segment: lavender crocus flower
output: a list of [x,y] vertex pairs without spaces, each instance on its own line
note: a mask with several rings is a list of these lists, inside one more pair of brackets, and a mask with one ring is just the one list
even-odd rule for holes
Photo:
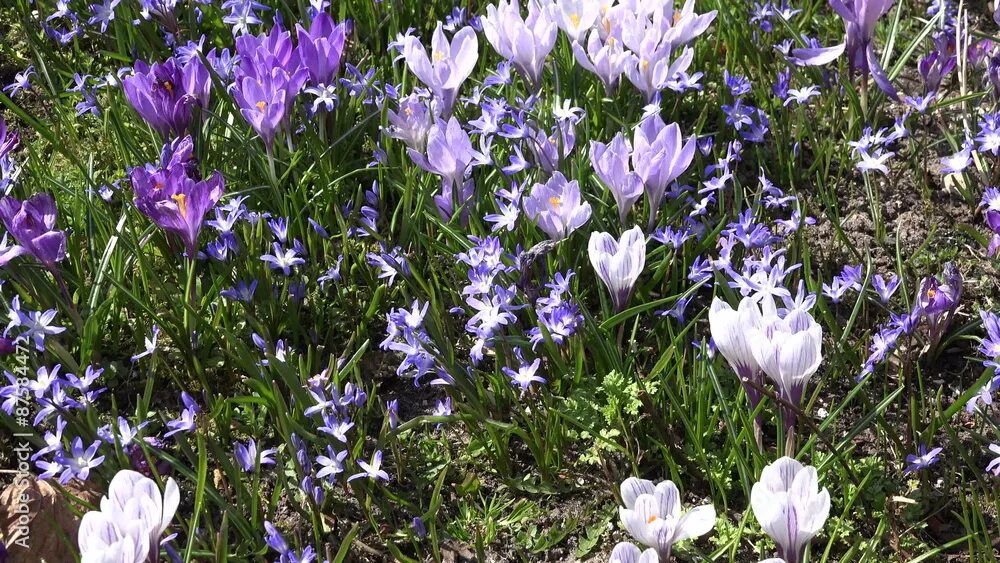
[[552,240],[557,241],[567,238],[570,234],[588,221],[592,212],[590,204],[582,201],[579,185],[577,181],[568,181],[562,173],[557,172],[544,184],[536,184],[529,195],[524,198],[523,203],[524,210]]
[[137,61],[132,75],[122,78],[122,86],[127,100],[144,121],[165,139],[183,135],[187,129],[192,116],[192,110],[195,105],[207,106],[209,89],[211,84],[208,73],[200,59],[193,58],[183,65],[172,57],[161,63],[155,63],[151,66],[142,61]]
[[[694,51],[689,47],[681,48],[706,30],[716,16],[715,11],[704,14],[694,14],[694,0],[687,0],[681,11],[674,13],[673,2],[651,2],[635,5],[630,9],[620,6],[618,12],[621,39],[633,54],[626,70],[630,81],[645,94],[648,102],[652,102],[664,87],[683,92],[686,73],[693,60]],[[678,49],[681,53],[674,57]]]
[[463,28],[456,33],[450,43],[446,37],[441,22],[438,22],[431,43],[430,57],[418,38],[411,36],[404,37],[402,45],[402,55],[410,71],[433,92],[440,105],[440,114],[445,117],[450,116],[459,88],[472,72],[478,60],[478,41],[475,31],[470,27]]
[[579,43],[573,42],[572,47],[576,60],[579,65],[597,76],[605,86],[606,93],[610,95],[617,89],[621,76],[626,70],[631,61],[631,54],[624,49],[622,42],[614,37],[609,37],[606,42],[602,42],[599,30],[593,30],[590,34],[585,48]]
[[308,71],[310,78],[314,85],[328,86],[332,84],[340,69],[346,36],[346,25],[342,22],[336,25],[330,15],[324,12],[317,15],[312,22],[308,31],[301,26],[297,24],[296,28],[298,39],[298,52],[303,64]]
[[688,169],[693,159],[697,144],[694,135],[683,143],[679,125],[675,123],[667,125],[657,114],[644,120],[634,131],[632,161],[635,172],[642,179],[650,207],[648,230],[652,230],[667,187]]
[[760,480],[751,489],[751,506],[755,515],[765,531],[777,544],[779,557],[788,563],[802,563],[807,544],[822,528],[829,515],[830,497],[827,489],[819,490],[817,472],[814,467],[805,466],[790,457],[783,457],[764,468]]
[[582,36],[595,25],[601,11],[601,2],[594,0],[556,0],[554,4],[557,23],[560,28],[568,35],[572,42],[579,43]]
[[36,194],[22,202],[9,195],[0,199],[0,221],[17,243],[0,250],[0,266],[4,266],[17,256],[28,254],[34,257],[51,271],[55,272],[55,265],[66,257],[66,236],[64,231],[56,229],[57,211],[54,198],[48,194]]
[[135,471],[121,469],[109,484],[108,495],[100,500],[100,511],[90,511],[82,517],[78,534],[78,542],[82,561],[125,561],[130,562],[157,561],[159,553],[160,538],[174,516],[180,500],[178,485],[172,478],[168,478],[162,495],[156,482]]
[[635,284],[645,265],[645,236],[640,228],[636,226],[622,234],[619,240],[615,240],[609,233],[592,233],[588,247],[590,260],[598,276],[609,290],[616,313],[624,310],[634,288]]
[[632,151],[631,145],[622,133],[618,133],[609,144],[592,141],[590,151],[594,170],[601,182],[611,191],[618,206],[620,223],[624,226],[628,214],[635,203],[643,194],[644,185],[641,177],[630,169],[630,159]]
[[452,117],[449,121],[438,120],[428,134],[427,141],[426,156],[411,148],[407,151],[413,161],[424,170],[441,176],[441,193],[434,199],[441,216],[447,220],[455,213],[457,200],[458,208],[466,212],[465,206],[472,197],[473,186],[471,182],[465,182],[465,176],[469,168],[480,154],[473,149],[469,136],[456,118]]
[[707,533],[715,526],[716,512],[712,505],[702,505],[682,514],[679,490],[673,482],[668,480],[655,485],[651,481],[630,477],[621,484],[620,491],[624,507],[619,507],[619,514],[623,525],[632,537],[645,546],[653,548],[664,561],[670,561],[672,548],[675,543],[686,539],[698,537]]
[[805,65],[822,65],[833,61],[846,51],[851,72],[860,72],[866,79],[870,73],[880,89],[893,100],[898,100],[899,96],[888,76],[882,68],[874,49],[873,41],[876,23],[894,4],[895,0],[829,0],[832,8],[844,21],[846,29],[846,38],[843,44],[826,48],[816,48],[794,49],[792,54]]
[[433,125],[435,116],[427,103],[416,94],[412,94],[399,99],[398,104],[398,111],[388,110],[388,119],[390,126],[386,131],[389,136],[403,141],[407,147],[419,153],[424,152],[428,135]]
[[487,6],[486,15],[480,17],[480,22],[488,41],[501,56],[508,59],[521,76],[528,82],[531,89],[537,91],[541,86],[541,78],[545,60],[555,45],[558,29],[551,4],[543,3],[537,0],[528,0],[528,15],[526,19],[521,16],[519,0],[501,0],[498,4]]
[[[186,167],[187,160],[178,158],[168,163],[166,168],[160,169],[150,166],[133,168],[130,178],[135,195],[135,203],[138,209],[159,227],[180,237],[190,258],[194,258],[197,253],[197,239],[206,214],[213,208],[223,194],[224,184],[221,173],[216,170],[208,180],[197,180],[191,177]],[[185,148],[179,149],[175,156],[179,154],[190,155],[190,138],[186,138]]]

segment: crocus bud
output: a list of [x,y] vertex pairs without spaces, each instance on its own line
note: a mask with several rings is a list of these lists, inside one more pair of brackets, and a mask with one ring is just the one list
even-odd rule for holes
[[599,277],[609,290],[616,312],[622,312],[645,265],[645,237],[641,229],[637,226],[622,234],[621,239],[615,240],[609,233],[592,233],[589,243],[588,249],[591,262]]
[[779,557],[787,563],[801,563],[807,544],[820,531],[828,517],[830,508],[830,497],[827,489],[819,490],[817,472],[814,467],[805,466],[790,457],[782,457],[763,469],[760,480],[751,489],[751,508],[764,530],[777,544]]
[[712,339],[717,349],[725,358],[742,383],[749,399],[751,408],[755,410],[761,398],[760,388],[763,383],[761,369],[753,354],[750,339],[750,331],[761,328],[763,318],[758,300],[755,296],[747,296],[741,300],[737,310],[733,310],[729,304],[717,298],[713,299],[709,314],[709,321]]
[[[759,328],[750,328],[748,335],[752,353],[760,368],[777,384],[781,398],[798,408],[807,383],[817,370],[822,360],[822,328],[807,311],[795,309],[782,318],[777,315],[771,296],[763,296],[762,301],[764,315]],[[794,426],[796,415],[794,410],[783,405],[782,407],[786,429]]]

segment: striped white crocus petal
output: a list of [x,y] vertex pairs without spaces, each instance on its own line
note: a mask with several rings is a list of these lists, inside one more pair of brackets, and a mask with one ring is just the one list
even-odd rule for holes
[[716,347],[736,373],[755,372],[760,372],[760,367],[752,352],[749,337],[750,330],[759,330],[763,319],[758,303],[751,295],[742,299],[737,310],[733,310],[731,306],[717,297],[713,299],[709,314],[710,331]]
[[620,542],[614,548],[609,559],[609,563],[658,563],[659,559],[655,549],[649,548],[644,551],[630,543],[624,542]]

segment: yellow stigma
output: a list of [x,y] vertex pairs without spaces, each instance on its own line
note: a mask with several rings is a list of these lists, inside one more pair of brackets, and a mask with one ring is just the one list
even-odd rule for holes
[[439,51],[435,51],[432,56],[434,63],[442,61],[445,57],[444,53],[443,53]]
[[657,520],[659,516],[655,515],[650,515],[648,519],[647,520],[647,524],[651,524]]
[[611,47],[614,47],[617,41],[615,37],[611,36],[609,36],[607,41],[607,45]]
[[929,288],[927,292],[927,296],[932,299],[934,298],[937,292],[937,290],[933,288]]
[[173,199],[177,205],[179,209],[181,216],[186,219],[187,215],[186,194],[176,194],[171,196],[171,199]]
[[406,107],[403,111],[406,116],[409,117],[413,115],[413,111],[410,107]]
[[169,81],[164,81],[162,84],[164,88],[168,93],[172,93],[173,91],[173,84]]
[[562,201],[561,197],[557,196],[553,196],[549,198],[549,202],[552,207],[557,210],[561,207],[562,203]]
[[640,65],[643,72],[647,72],[649,69],[650,63],[651,62],[645,59],[640,60]]
[[569,16],[569,18],[574,28],[578,28],[580,24],[580,17],[578,14],[574,13]]
[[604,29],[605,33],[611,34],[610,33],[612,29],[612,22],[610,18],[604,17],[601,23]]
[[681,19],[682,15],[680,11],[675,11],[673,15],[673,25],[676,25],[680,19]]
[[267,106],[267,103],[263,101],[256,102],[256,106],[260,112],[264,112]]

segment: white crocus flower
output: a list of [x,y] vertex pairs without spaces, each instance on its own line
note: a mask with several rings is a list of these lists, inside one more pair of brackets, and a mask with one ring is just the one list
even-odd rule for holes
[[[716,347],[740,379],[750,400],[751,408],[755,409],[761,398],[759,387],[763,384],[761,369],[753,353],[750,335],[751,331],[760,329],[763,322],[763,317],[758,300],[753,295],[742,299],[736,311],[729,304],[716,297],[713,301],[709,313],[709,320],[711,335]],[[752,381],[756,386],[747,384]]]
[[149,556],[158,552],[160,538],[172,519],[179,504],[179,491],[176,483],[172,478],[167,480],[165,490],[162,495],[156,482],[135,471],[123,470],[117,473],[109,485],[108,495],[100,500],[100,511],[87,512],[82,519],[78,535],[82,562],[107,562],[140,563],[146,561]]
[[608,233],[592,233],[588,247],[590,260],[599,277],[609,290],[617,312],[622,312],[645,265],[645,251],[646,239],[641,229],[637,226],[621,234],[620,239],[616,240]]
[[557,10],[557,22],[559,26],[570,38],[575,43],[579,43],[582,36],[595,25],[598,17],[601,13],[601,5],[593,0],[558,0],[555,5]]
[[764,468],[759,482],[754,485],[751,492],[751,506],[755,515],[765,531],[777,544],[779,556],[787,563],[800,563],[803,559],[805,549],[810,540],[820,531],[828,517],[831,503],[828,489],[819,490],[817,472],[814,467],[805,466],[790,457],[783,457]]
[[[822,360],[822,328],[807,311],[793,309],[783,319],[776,314],[772,297],[766,296],[761,299],[765,313],[759,328],[749,328],[748,337],[753,355],[759,366],[778,387],[782,398],[792,405],[798,407],[809,379],[815,374]],[[795,410],[783,408],[786,428],[793,428],[795,420]]]
[[673,545],[679,541],[704,535],[715,526],[716,514],[714,507],[710,505],[700,506],[682,514],[679,491],[672,481],[667,480],[655,485],[650,481],[636,478],[630,478],[621,484],[621,495],[625,506],[619,508],[620,518],[627,531],[641,544],[655,549],[660,557],[669,560]]
[[659,557],[655,549],[649,548],[644,551],[632,544],[627,542],[620,542],[614,548],[610,556],[608,563],[659,563]]

